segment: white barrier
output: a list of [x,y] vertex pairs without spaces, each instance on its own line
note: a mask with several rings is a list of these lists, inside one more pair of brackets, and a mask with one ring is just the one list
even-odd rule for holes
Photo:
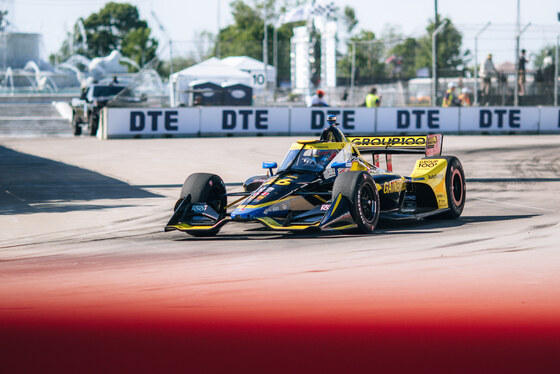
[[200,110],[197,108],[104,108],[100,133],[102,138],[154,137],[194,135],[200,133]]
[[548,107],[540,108],[540,123],[539,132],[544,133],[560,132],[560,108]]
[[418,107],[410,107],[392,108],[377,108],[377,115],[376,133],[386,134],[405,133],[433,133],[446,132],[457,133],[459,130],[459,108]]
[[290,134],[307,134],[320,133],[327,125],[326,120],[329,115],[336,115],[342,131],[346,134],[366,134],[373,133],[375,128],[375,109],[369,108],[315,108],[292,108],[290,119]]
[[259,134],[276,135],[281,134],[285,135],[289,134],[289,126],[290,108],[270,108],[248,107],[200,107],[201,114],[200,129],[200,135],[220,135],[224,134],[253,135]]
[[539,108],[533,107],[484,107],[482,108],[461,108],[460,115],[460,132],[470,133],[475,132],[487,132],[491,133],[512,132],[537,133],[539,128]]
[[180,108],[104,108],[98,137],[106,139],[111,138],[186,136],[253,135],[292,135],[320,133],[326,125],[326,119],[329,114],[336,115],[342,131],[351,135],[415,133],[444,133],[465,134],[488,133],[560,133],[560,108],[554,107],[479,107],[457,108],[421,107],[369,108],[348,108],[232,107],[216,107]]

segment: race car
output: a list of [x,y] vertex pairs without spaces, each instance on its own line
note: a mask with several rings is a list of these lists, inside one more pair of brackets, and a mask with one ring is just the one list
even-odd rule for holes
[[[455,156],[441,156],[443,138],[441,134],[421,136],[361,136],[347,137],[337,128],[336,117],[329,115],[328,126],[317,140],[300,140],[293,144],[279,168],[276,163],[263,162],[263,168],[268,170],[267,175],[259,175],[248,178],[243,185],[244,192],[228,193],[224,182],[218,175],[203,173],[191,174],[184,183],[172,217],[165,227],[165,231],[179,230],[195,236],[215,236],[226,223],[258,222],[268,229],[293,231],[308,230],[337,230],[347,233],[369,234],[374,231],[380,217],[397,218],[420,218],[432,216],[454,219],[460,216],[464,208],[466,196],[466,187],[463,167]],[[402,176],[392,172],[392,154],[422,153],[425,157],[416,161],[414,169],[409,176]],[[380,167],[380,155],[385,155],[386,161],[385,169]],[[370,163],[366,158],[367,154],[372,154]]]

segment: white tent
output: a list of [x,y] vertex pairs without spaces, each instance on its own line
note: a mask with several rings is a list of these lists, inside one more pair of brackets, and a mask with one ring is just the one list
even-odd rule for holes
[[219,85],[225,82],[233,82],[245,84],[251,86],[252,82],[251,76],[246,72],[240,70],[225,64],[217,58],[213,57],[212,58],[175,73],[170,76],[171,102],[171,106],[176,106],[181,103],[188,103],[188,96],[189,86],[192,81],[207,81],[215,83]]
[[265,85],[265,76],[268,81],[270,86],[274,86],[276,81],[276,68],[271,65],[267,65],[266,76],[265,73],[265,65],[263,62],[247,56],[232,56],[222,59],[223,63],[248,73],[251,75],[251,83],[254,89],[263,89]]

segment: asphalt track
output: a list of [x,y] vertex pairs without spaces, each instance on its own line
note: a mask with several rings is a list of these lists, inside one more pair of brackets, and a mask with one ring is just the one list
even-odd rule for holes
[[[178,232],[162,233],[186,175],[203,170],[221,175],[233,192],[247,176],[261,173],[260,161],[280,161],[295,138],[286,137],[100,140],[85,137],[0,138],[0,360],[6,372],[371,372],[560,373],[560,136],[543,136],[444,136],[444,154],[459,156],[467,176],[467,203],[463,215],[457,220],[422,220],[383,222],[373,235],[351,236],[334,233],[294,234],[262,231],[259,225],[228,224],[216,238],[194,238]],[[414,157],[394,157],[396,172],[411,172]]]

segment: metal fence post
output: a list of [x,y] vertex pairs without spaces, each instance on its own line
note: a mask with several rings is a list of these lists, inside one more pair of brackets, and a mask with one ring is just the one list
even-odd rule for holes
[[481,34],[483,32],[490,26],[491,22],[488,22],[475,36],[474,40],[475,42],[475,65],[474,74],[475,78],[474,99],[474,105],[478,107],[478,82],[479,78],[478,73],[478,38]]
[[437,89],[436,85],[435,78],[437,74],[437,60],[436,41],[436,37],[444,28],[448,23],[447,19],[440,24],[432,34],[432,92],[431,105],[436,107],[437,93]]

